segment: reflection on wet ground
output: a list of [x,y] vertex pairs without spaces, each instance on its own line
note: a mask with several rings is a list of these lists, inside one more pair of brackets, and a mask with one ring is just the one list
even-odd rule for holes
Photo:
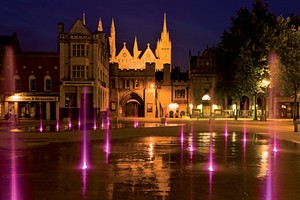
[[[87,123],[86,126],[86,130],[110,129],[131,128],[135,128],[142,127],[147,128],[158,127],[175,126],[179,126],[182,124],[177,124],[171,123],[167,124],[157,123],[141,123],[137,124],[133,123],[113,123],[108,125],[106,124],[100,124],[100,123],[96,125],[92,123]],[[51,125],[47,125],[39,126],[41,125],[30,126],[20,127],[10,130],[13,132],[55,132],[74,131],[83,130],[83,126],[78,124],[69,126],[71,125],[65,124],[63,125],[58,127],[58,126],[53,124]]]
[[[114,139],[104,139],[100,141],[90,141],[89,146],[89,168],[85,170],[80,169],[81,153],[81,142],[75,142],[50,144],[24,149],[0,149],[1,179],[0,199],[11,199],[12,161],[14,161],[16,184],[15,188],[20,199],[50,199],[142,199],[209,199],[299,199],[298,187],[300,182],[300,153],[298,145],[289,142],[277,141],[280,150],[276,152],[271,151],[275,141],[253,134],[247,134],[246,142],[242,133],[229,133],[203,132],[201,133],[183,133],[182,138],[179,132],[178,137],[170,136],[154,136]],[[213,167],[213,171],[208,170],[211,163]],[[106,148],[109,142],[109,150]]]

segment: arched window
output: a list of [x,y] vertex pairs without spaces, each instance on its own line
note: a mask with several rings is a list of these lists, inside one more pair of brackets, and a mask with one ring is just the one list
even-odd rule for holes
[[47,75],[46,75],[44,79],[44,91],[51,91],[52,89],[52,81],[51,76]]
[[21,80],[19,75],[15,75],[14,80],[14,90],[17,91],[21,91]]
[[36,79],[34,75],[31,75],[29,78],[29,91],[36,91]]

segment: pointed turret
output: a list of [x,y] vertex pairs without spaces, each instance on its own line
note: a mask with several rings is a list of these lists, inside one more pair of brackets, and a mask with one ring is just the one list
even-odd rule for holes
[[96,29],[100,32],[103,32],[103,27],[101,18],[99,18],[98,24],[98,28]]
[[84,25],[86,26],[86,18],[84,10],[83,13],[83,19],[82,20]]
[[164,13],[164,17],[163,28],[163,32],[167,33],[168,32],[167,29],[166,14],[167,13]]
[[110,49],[111,60],[109,61],[113,62],[115,61],[116,55],[116,36],[115,29],[114,20],[112,17],[112,21],[110,31],[109,41]]
[[133,57],[136,58],[140,55],[141,51],[139,51],[138,46],[137,38],[135,35],[133,50]]

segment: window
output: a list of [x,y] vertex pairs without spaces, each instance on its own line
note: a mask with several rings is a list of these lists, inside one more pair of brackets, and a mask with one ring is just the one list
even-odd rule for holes
[[130,86],[130,80],[124,80],[124,86],[125,88],[129,88]]
[[36,79],[34,75],[31,75],[29,78],[29,91],[36,91]]
[[65,96],[65,107],[76,107],[77,100],[76,95],[76,93],[66,93]]
[[84,66],[82,65],[78,65],[80,66],[72,66],[72,78],[84,78]]
[[89,45],[86,45],[86,56],[89,56]]
[[20,91],[21,89],[21,80],[19,76],[17,74],[14,79],[14,90],[16,91]]
[[175,90],[175,99],[180,99],[185,98],[185,89],[178,89],[180,90]]
[[52,80],[50,76],[48,74],[46,77],[45,75],[44,82],[44,90],[47,91],[51,91],[52,89]]
[[135,88],[139,88],[139,80],[136,79],[135,82]]
[[[79,57],[80,56],[85,56],[85,45],[83,44],[73,44],[72,47],[72,55],[75,56]],[[87,45],[86,51],[86,55],[88,55],[88,47]]]

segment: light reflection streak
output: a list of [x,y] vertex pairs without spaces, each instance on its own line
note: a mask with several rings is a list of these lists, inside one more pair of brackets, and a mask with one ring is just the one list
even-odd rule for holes
[[17,182],[16,171],[16,152],[15,145],[15,133],[11,133],[12,137],[11,135],[11,200],[17,200],[19,199],[18,196]]
[[247,133],[246,124],[246,120],[244,120],[243,133],[243,144],[244,158],[244,162],[246,158],[246,154],[247,140]]
[[212,180],[213,176],[213,171],[209,171],[209,199],[212,199],[212,190],[213,178]]
[[82,199],[84,200],[88,199],[86,198],[87,184],[86,186],[87,180],[87,169],[82,169]]
[[153,145],[153,138],[150,138],[150,142],[148,150],[149,152],[149,160],[152,161],[153,157],[153,148],[154,150]]
[[106,156],[106,164],[108,164],[109,157],[110,151],[110,147],[111,149],[110,145],[109,130],[110,129],[106,129],[106,135],[104,147],[104,151]]
[[189,140],[188,138],[189,145],[188,149],[190,153],[190,159],[192,162],[194,148],[193,135],[193,128],[191,125],[191,130]]

